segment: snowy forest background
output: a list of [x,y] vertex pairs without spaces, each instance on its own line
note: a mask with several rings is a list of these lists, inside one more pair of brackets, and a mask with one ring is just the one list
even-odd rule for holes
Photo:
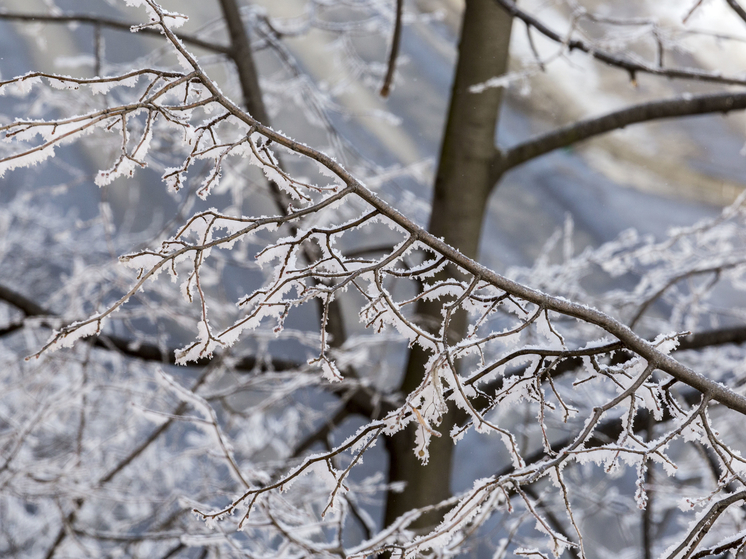
[[[463,4],[455,0],[214,2],[3,0],[0,4],[0,405],[0,555],[10,557],[589,557],[737,557],[746,543],[746,461],[743,457],[746,234],[743,190],[746,14],[737,1],[635,2],[468,0],[476,46],[459,41]],[[460,59],[510,64],[460,88],[461,107],[451,89]],[[490,99],[494,129],[479,130],[481,100]]]

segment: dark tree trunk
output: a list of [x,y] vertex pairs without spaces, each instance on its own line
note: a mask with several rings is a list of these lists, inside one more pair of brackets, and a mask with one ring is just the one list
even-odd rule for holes
[[[491,187],[491,164],[495,150],[495,134],[502,97],[502,88],[489,88],[480,93],[470,93],[470,87],[506,73],[512,18],[492,0],[467,0],[462,26],[457,65],[435,184],[429,230],[473,259],[477,254],[485,206]],[[406,482],[403,493],[388,492],[384,522],[388,525],[402,514],[414,508],[432,504],[449,497],[453,447],[449,433],[457,418],[453,410],[444,417],[438,429],[443,436],[431,439],[429,463],[424,466],[414,452],[414,426],[386,440],[389,453],[389,482]],[[400,392],[406,394],[419,385],[423,377],[428,354],[416,347],[410,353]],[[417,312],[425,324],[430,316],[440,321],[441,302],[419,304]],[[437,522],[444,511],[418,519],[411,527],[424,528]],[[466,325],[465,316],[459,316],[452,324],[453,335],[463,336]]]

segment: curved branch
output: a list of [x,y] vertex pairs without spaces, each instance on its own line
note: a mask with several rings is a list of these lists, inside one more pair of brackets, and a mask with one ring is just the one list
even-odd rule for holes
[[567,125],[517,145],[507,150],[496,150],[492,164],[494,184],[502,173],[529,160],[533,159],[556,149],[569,146],[591,137],[626,127],[627,125],[661,119],[716,113],[726,113],[730,111],[746,109],[746,92],[740,93],[723,93],[681,97],[644,103],[625,108],[602,116],[584,120]]
[[[17,21],[35,23],[39,22],[60,24],[73,23],[78,23],[94,25],[122,31],[131,32],[131,29],[139,24],[104,17],[81,14],[54,15],[4,11],[0,11],[0,20]],[[230,55],[230,48],[200,39],[192,35],[184,34],[177,34],[178,38],[185,43],[209,51],[216,53]],[[147,27],[139,29],[137,33],[156,36],[161,36],[161,32],[154,28]]]
[[[372,420],[380,419],[397,408],[396,403],[385,399],[375,402],[381,395],[361,387],[349,392],[349,386],[329,385],[325,388],[341,397],[345,401],[333,417],[325,422],[315,431],[307,436],[294,450],[293,457],[297,457],[317,442],[322,441],[349,415],[361,415]],[[695,333],[680,339],[679,345],[674,351],[690,350],[726,344],[739,344],[746,343],[746,326],[739,326]],[[576,369],[583,364],[578,357],[569,357],[553,368],[552,376],[556,377]],[[621,423],[613,420],[601,425],[596,431],[613,440],[616,439],[621,431]],[[500,378],[482,387],[482,392],[491,393],[500,389],[504,379]],[[693,403],[700,396],[692,390],[688,395],[688,403]],[[624,348],[622,344],[604,346],[606,352]],[[566,353],[574,355],[594,354],[594,349]],[[443,393],[446,397],[452,394],[452,389]],[[641,420],[639,430],[643,430],[645,422]],[[594,439],[600,447],[600,440]],[[540,457],[534,457],[535,462]],[[521,371],[514,374],[523,374]],[[531,463],[530,458],[527,463]]]
[[[746,498],[746,491],[740,491],[740,492],[729,495],[713,504],[708,511],[695,526],[690,529],[689,533],[682,543],[675,549],[670,554],[667,559],[672,559],[676,557],[683,557],[683,559],[688,559],[701,541],[708,532],[710,528],[724,511],[733,504]],[[681,555],[682,551],[685,554]]]
[[[728,344],[741,344],[746,343],[746,325],[699,332],[680,338],[678,347],[673,350],[675,352],[689,350],[703,349],[709,347]],[[619,342],[596,348],[588,348],[579,350],[563,351],[532,351],[535,355],[551,356],[565,355],[562,361],[552,367],[550,374],[551,378],[555,379],[565,374],[579,369],[583,364],[580,356],[624,350],[624,346]],[[500,391],[504,384],[505,380],[522,375],[524,371],[523,367],[518,368],[481,386],[479,391],[486,394],[493,394]],[[686,397],[687,403],[692,404],[699,397],[699,393],[691,390]],[[612,362],[621,363],[627,360],[628,356],[617,353]],[[608,434],[609,439],[613,440],[619,435],[620,431],[614,431],[614,435]],[[464,384],[473,384],[475,377],[482,376],[478,373]],[[644,420],[638,430],[646,428]],[[493,370],[492,364],[483,370]],[[508,361],[502,359],[496,364],[501,364]],[[621,423],[612,429],[621,429]],[[443,395],[450,395],[450,390]],[[613,428],[606,426],[607,431]],[[516,353],[508,357],[515,357]],[[602,428],[601,432],[606,433]]]
[[740,551],[746,544],[746,536],[737,537],[727,538],[715,546],[701,550],[693,555],[692,554],[692,559],[702,559],[706,557],[712,557],[717,556],[722,557],[731,556],[726,554],[726,552],[735,550],[734,554],[736,557],[740,555]]
[[627,57],[602,50],[580,39],[570,39],[551,29],[538,19],[519,9],[513,0],[494,0],[510,15],[519,19],[551,40],[566,46],[569,51],[578,50],[586,53],[605,64],[626,70],[633,81],[638,72],[674,79],[687,79],[733,85],[746,85],[746,78],[740,78],[733,76],[725,76],[715,73],[689,68],[667,68],[645,64]]

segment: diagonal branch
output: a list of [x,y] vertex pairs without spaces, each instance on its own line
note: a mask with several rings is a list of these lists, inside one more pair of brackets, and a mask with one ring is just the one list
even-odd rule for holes
[[[74,14],[56,15],[15,12],[0,10],[0,20],[15,21],[34,23],[53,23],[58,24],[77,23],[88,24],[122,31],[131,32],[132,27],[140,25],[120,20],[84,14]],[[179,39],[185,43],[212,52],[230,55],[229,47],[206,41],[192,35],[178,33]],[[139,29],[137,33],[156,36],[162,36],[156,28],[144,27]]]
[[736,0],[726,0],[728,4],[739,17],[746,22],[746,10],[744,10]]
[[497,273],[465,255],[406,216],[368,189],[340,164],[325,154],[263,125],[245,112],[223,94],[214,82],[206,75],[197,62],[163,21],[163,16],[161,11],[161,28],[168,39],[194,69],[204,86],[227,111],[268,139],[298,154],[316,161],[338,176],[346,185],[345,190],[352,193],[409,234],[410,239],[415,240],[444,257],[467,273],[498,289],[545,309],[595,325],[615,337],[629,349],[647,361],[650,366],[657,368],[737,412],[746,415],[746,397],[695,371],[659,350],[652,344],[612,317],[596,309],[559,297],[555,297],[509,279]]
[[730,111],[746,109],[746,92],[738,93],[723,93],[681,97],[644,103],[625,108],[602,116],[584,120],[567,125],[543,135],[534,138],[506,150],[497,149],[493,158],[491,179],[494,184],[504,172],[525,162],[559,148],[570,146],[580,141],[634,124],[660,119],[715,113],[726,113]]
[[563,45],[570,51],[577,50],[586,53],[605,64],[626,70],[634,81],[636,73],[645,73],[673,79],[687,79],[733,85],[746,85],[746,79],[733,76],[724,76],[720,74],[691,68],[669,68],[646,64],[628,57],[603,50],[583,40],[568,38],[555,31],[536,18],[518,8],[514,0],[495,0],[506,12],[522,21],[528,26],[532,27],[549,39]]

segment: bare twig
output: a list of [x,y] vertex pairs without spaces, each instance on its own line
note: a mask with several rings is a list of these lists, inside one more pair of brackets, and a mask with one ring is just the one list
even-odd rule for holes
[[401,39],[402,20],[404,0],[396,0],[396,13],[395,17],[394,28],[388,60],[387,71],[380,92],[381,97],[388,97],[393,82],[400,45]]
[[682,20],[682,24],[683,22],[685,24],[688,20],[694,13],[702,4],[704,0],[697,0],[694,4],[688,11]]
[[[58,24],[81,23],[128,32],[139,24],[136,23],[85,14],[66,14],[60,15],[25,13],[0,10],[0,20],[16,21],[32,23],[49,23]],[[186,44],[219,54],[230,54],[230,48],[190,35],[179,33],[176,35]],[[138,31],[147,35],[158,36],[162,34],[155,28],[145,27]]]

